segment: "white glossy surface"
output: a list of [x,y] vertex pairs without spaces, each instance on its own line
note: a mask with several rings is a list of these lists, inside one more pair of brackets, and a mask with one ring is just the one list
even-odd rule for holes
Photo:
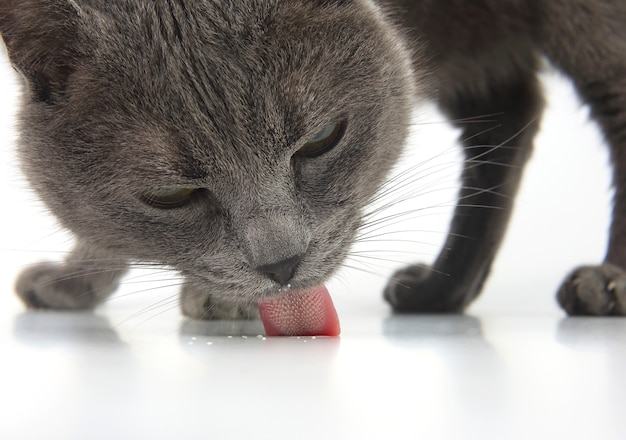
[[[418,246],[421,260],[431,259],[445,231],[454,190],[453,133],[443,124],[421,125],[413,143],[427,158],[437,156],[439,165],[426,164],[422,176],[438,170],[432,183],[415,179],[411,187],[421,194],[399,210],[427,207],[410,225],[393,225],[394,230],[417,229],[422,232],[398,234],[389,229],[381,242],[360,243],[347,264],[375,272],[344,271],[330,285],[344,329],[341,338],[262,338],[259,323],[201,323],[184,321],[175,306],[176,280],[171,274],[132,272],[116,297],[94,313],[24,312],[10,291],[18,269],[41,259],[60,258],[71,242],[28,194],[11,157],[12,117],[16,103],[5,60],[1,58],[0,161],[3,193],[0,238],[0,439],[122,439],[126,438],[303,439],[495,439],[626,438],[623,416],[626,411],[626,319],[566,319],[554,304],[554,292],[563,275],[576,264],[599,261],[604,253],[610,194],[605,154],[596,131],[571,95],[571,90],[548,74],[545,78],[551,91],[551,105],[518,203],[513,224],[485,292],[466,316],[392,316],[379,295],[390,268],[417,257],[403,253]],[[395,262],[383,262],[365,257],[388,258]],[[427,242],[421,246],[408,240]]]

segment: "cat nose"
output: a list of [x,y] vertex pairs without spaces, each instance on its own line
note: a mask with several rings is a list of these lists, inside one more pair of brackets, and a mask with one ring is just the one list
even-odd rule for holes
[[286,286],[293,277],[296,269],[303,257],[303,255],[297,255],[279,262],[256,267],[257,271],[266,275],[271,279],[282,286]]

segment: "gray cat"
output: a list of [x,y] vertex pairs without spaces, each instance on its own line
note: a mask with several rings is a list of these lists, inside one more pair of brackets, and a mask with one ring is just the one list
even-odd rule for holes
[[503,236],[524,164],[529,156],[543,106],[536,75],[543,56],[570,77],[602,127],[612,151],[616,197],[608,252],[604,264],[577,269],[566,279],[557,297],[568,314],[625,315],[626,307],[626,3],[619,0],[279,0],[0,0],[0,29],[13,64],[24,79],[19,148],[23,169],[31,184],[59,221],[76,235],[78,245],[63,265],[43,264],[26,270],[17,281],[17,292],[29,308],[92,308],[112,294],[130,262],[150,262],[175,268],[186,278],[180,301],[183,314],[193,318],[235,318],[256,316],[256,304],[276,295],[318,289],[341,264],[361,224],[363,213],[399,156],[406,137],[414,99],[434,99],[452,121],[487,115],[498,122],[494,129],[461,124],[466,159],[459,201],[445,247],[431,268],[416,264],[395,274],[384,294],[396,312],[461,312],[478,295]]

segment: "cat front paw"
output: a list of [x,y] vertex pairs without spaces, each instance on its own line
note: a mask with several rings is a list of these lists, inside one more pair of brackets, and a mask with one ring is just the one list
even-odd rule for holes
[[384,291],[384,298],[396,312],[417,313],[462,313],[466,305],[464,300],[465,295],[459,289],[452,286],[448,276],[434,271],[431,267],[423,265],[412,265],[398,271],[393,275]]
[[573,271],[564,281],[557,294],[557,299],[562,308],[570,315],[621,316],[626,316],[626,271],[612,264],[605,264],[597,266],[584,266]]
[[41,309],[91,309],[108,297],[117,288],[120,271],[104,271],[95,269],[91,271],[82,268],[78,268],[56,263],[40,263],[24,270],[19,276],[15,285],[16,292],[19,297],[28,308]]

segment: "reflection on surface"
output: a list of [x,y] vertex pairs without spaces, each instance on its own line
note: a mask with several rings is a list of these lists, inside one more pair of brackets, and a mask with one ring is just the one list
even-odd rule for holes
[[567,317],[559,321],[556,335],[557,341],[566,346],[574,349],[589,350],[605,350],[609,348],[615,348],[623,351],[626,350],[626,319],[618,317],[610,317],[606,318],[598,317]]
[[[601,397],[594,401],[580,402],[581,407],[600,405],[603,409],[604,423],[610,424],[612,420],[622,420],[626,405],[624,401],[626,394],[626,372],[625,368],[626,354],[626,319],[617,317],[604,318],[592,317],[568,317],[559,321],[557,329],[556,339],[562,345],[585,355],[585,359],[596,359],[601,368],[592,368],[588,365],[584,384],[571,383],[572,389],[583,388],[589,385],[593,386]],[[570,365],[570,369],[586,368],[580,365]],[[593,415],[593,410],[588,411]]]
[[46,345],[80,343],[98,344],[121,343],[119,336],[113,329],[108,319],[102,316],[97,315],[90,311],[74,311],[70,312],[56,311],[28,311],[15,316],[13,330],[17,341],[30,345]]
[[383,335],[391,342],[400,344],[409,342],[413,343],[422,340],[426,341],[435,339],[440,340],[459,338],[469,338],[478,340],[482,339],[482,330],[480,320],[475,317],[464,315],[417,315],[397,314],[386,318],[383,323]]
[[383,334],[386,341],[406,352],[413,353],[415,363],[409,367],[398,368],[395,379],[398,388],[409,392],[411,397],[397,395],[396,400],[406,402],[401,411],[409,418],[415,408],[420,408],[412,416],[430,436],[444,438],[461,438],[472,429],[479,428],[504,435],[513,421],[511,408],[514,403],[511,395],[509,374],[505,360],[495,348],[484,337],[481,320],[473,316],[459,315],[412,315],[396,314],[383,320]]
[[59,438],[103,438],[196,438],[210,426],[210,438],[428,438],[462,439],[471,438],[517,439],[578,437],[621,439],[617,422],[626,410],[624,370],[626,363],[626,319],[507,316],[432,316],[388,315],[384,310],[378,314],[341,316],[345,334],[340,338],[263,338],[261,322],[188,321],[162,315],[136,326],[109,324],[123,321],[126,316],[106,318],[93,313],[26,312],[0,322],[0,340],[3,353],[0,402],[4,410],[0,423],[0,438],[45,438],[51,431]]
[[182,338],[197,336],[213,336],[254,337],[265,334],[261,320],[236,320],[232,321],[218,320],[197,320],[185,319],[181,321],[179,332]]
[[135,401],[141,385],[138,362],[129,348],[112,328],[107,318],[88,312],[28,311],[15,316],[13,322],[13,337],[2,344],[11,355],[3,364],[0,386],[7,395],[11,396],[12,405],[4,411],[8,416],[0,426],[1,438],[73,438],[73,432],[106,432],[112,420],[116,420],[120,423],[129,418],[130,410],[128,405]]

